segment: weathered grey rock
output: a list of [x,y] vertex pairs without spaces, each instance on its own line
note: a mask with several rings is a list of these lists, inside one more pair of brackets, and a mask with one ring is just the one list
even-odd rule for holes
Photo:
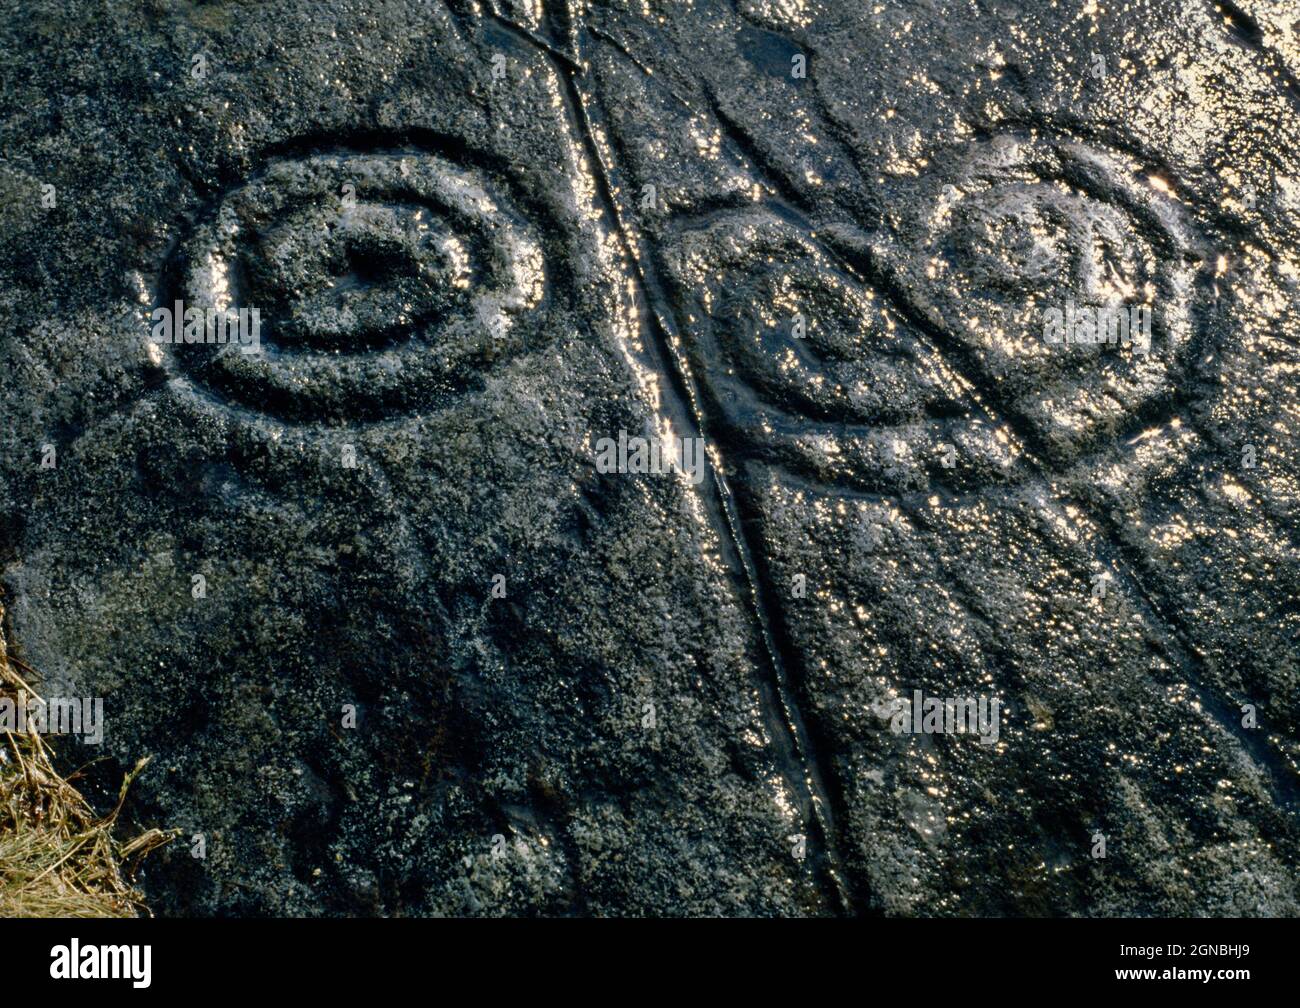
[[[276,4],[26,5],[0,22],[0,414],[0,567],[14,642],[55,694],[104,696],[109,724],[102,749],[60,744],[68,765],[104,754],[90,781],[106,791],[139,754],[157,754],[127,807],[133,821],[185,831],[141,876],[158,912],[194,914],[1296,914],[1297,906],[1296,310],[1297,44],[1293,26],[1264,4],[1223,21],[1212,5],[1165,2],[1123,13],[1035,4],[769,2],[725,4]],[[1050,344],[1045,315],[1119,300],[1150,306],[1151,346]],[[258,307],[261,348],[153,342],[152,310]],[[711,461],[699,475],[603,472],[600,444],[620,435],[706,439]],[[894,731],[915,694],[1000,702],[995,737]]]

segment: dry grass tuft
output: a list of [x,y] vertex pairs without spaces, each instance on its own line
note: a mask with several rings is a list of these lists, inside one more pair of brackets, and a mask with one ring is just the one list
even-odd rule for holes
[[[30,730],[24,733],[0,732],[0,918],[27,917],[132,917],[148,912],[137,892],[128,884],[125,869],[175,835],[153,829],[122,845],[111,834],[130,784],[148,763],[148,757],[139,761],[123,782],[116,807],[105,817],[97,817],[83,796],[53,768],[48,748],[40,735]],[[18,672],[31,670],[7,653],[4,638],[0,633],[0,697],[38,696]]]

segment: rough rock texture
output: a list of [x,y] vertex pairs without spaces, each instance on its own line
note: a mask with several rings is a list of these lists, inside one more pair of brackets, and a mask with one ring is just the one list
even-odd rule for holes
[[[105,787],[142,753],[157,754],[126,812],[134,821],[186,832],[141,877],[160,914],[1295,914],[1300,908],[1297,311],[1300,306],[1300,26],[1276,4],[854,3],[838,0],[532,2],[10,3],[0,24],[0,564],[11,638],[55,694],[105,697],[108,733],[100,750],[61,745],[69,765],[98,754]],[[261,349],[153,342],[151,311],[176,303],[261,310]],[[705,438],[705,478],[600,471],[597,443],[620,435]],[[1147,305],[1150,346],[1049,344],[1043,318],[1066,306]],[[896,732],[896,703],[922,695],[1000,700],[998,738]]]

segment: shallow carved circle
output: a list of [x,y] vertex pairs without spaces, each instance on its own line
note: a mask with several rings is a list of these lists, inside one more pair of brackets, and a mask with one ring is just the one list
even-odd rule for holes
[[261,320],[261,352],[249,353],[237,345],[187,344],[166,347],[183,383],[195,392],[282,422],[348,424],[418,411],[461,389],[492,361],[524,345],[547,286],[541,246],[530,225],[479,170],[460,167],[430,152],[342,153],[276,160],[258,177],[227,195],[183,243],[170,271],[161,303],[227,310],[256,307]]

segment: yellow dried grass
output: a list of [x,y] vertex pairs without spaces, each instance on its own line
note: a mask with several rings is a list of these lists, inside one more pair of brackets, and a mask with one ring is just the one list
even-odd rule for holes
[[[148,912],[139,894],[128,881],[129,873],[124,866],[133,866],[151,850],[169,841],[175,834],[152,829],[126,844],[117,842],[112,832],[130,784],[150,760],[141,759],[123,781],[115,808],[107,815],[99,818],[79,791],[54,769],[49,748],[40,734],[30,729],[22,733],[0,732],[0,918],[29,917],[133,917]],[[0,631],[0,696],[40,698],[20,673],[32,671],[9,653]]]

